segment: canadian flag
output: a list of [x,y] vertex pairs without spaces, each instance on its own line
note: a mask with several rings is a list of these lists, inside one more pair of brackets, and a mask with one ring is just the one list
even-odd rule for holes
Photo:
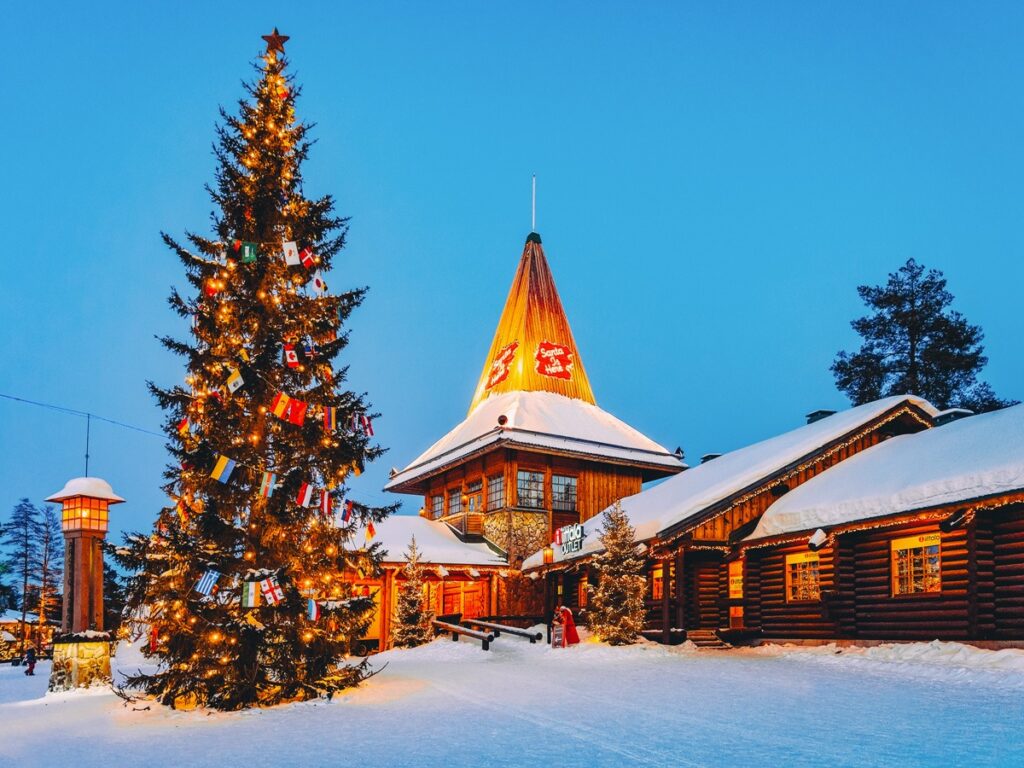
[[298,355],[293,344],[287,343],[283,345],[284,353],[284,361],[288,368],[298,368],[300,364]]
[[302,507],[309,507],[312,500],[313,488],[311,484],[303,482],[300,487],[296,499],[297,504]]

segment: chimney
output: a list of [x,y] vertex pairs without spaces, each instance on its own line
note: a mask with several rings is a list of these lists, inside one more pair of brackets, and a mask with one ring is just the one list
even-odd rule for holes
[[806,414],[806,424],[812,424],[836,413],[836,410],[820,409],[821,410],[816,410]]

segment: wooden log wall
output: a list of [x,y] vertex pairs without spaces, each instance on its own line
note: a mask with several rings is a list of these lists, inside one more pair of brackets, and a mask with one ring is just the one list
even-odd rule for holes
[[969,637],[968,602],[968,562],[967,533],[964,529],[942,534],[940,547],[941,565],[941,592],[893,597],[891,579],[891,539],[934,532],[939,528],[933,524],[902,526],[853,535],[855,618],[857,637],[867,639],[913,640],[960,639]]
[[728,570],[721,562],[721,556],[687,551],[685,562],[686,574],[686,629],[717,629],[724,626],[721,608],[723,598],[725,594],[722,572]]
[[1017,505],[994,510],[991,527],[993,552],[992,587],[993,601],[992,612],[993,634],[996,639],[1024,640],[1024,506]]
[[755,551],[748,555],[744,594],[746,627],[760,627],[765,638],[828,638],[838,636],[838,627],[829,610],[828,594],[835,590],[835,554],[830,547],[819,551],[819,577],[823,600],[789,602],[786,593],[786,555],[807,551],[805,546],[791,546],[784,548]]

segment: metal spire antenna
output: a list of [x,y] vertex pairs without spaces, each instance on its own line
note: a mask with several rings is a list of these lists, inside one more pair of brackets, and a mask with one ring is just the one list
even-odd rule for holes
[[536,233],[536,174],[533,174],[532,179],[532,196],[531,219],[531,231]]
[[87,426],[86,441],[85,464],[85,476],[89,477],[89,452],[90,438],[91,416],[92,415],[87,413]]

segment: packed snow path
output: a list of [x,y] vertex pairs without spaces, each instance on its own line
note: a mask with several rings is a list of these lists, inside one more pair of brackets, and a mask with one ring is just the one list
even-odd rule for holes
[[[785,765],[1024,766],[1024,651],[983,652],[954,644],[922,644],[871,649],[767,649],[718,652],[645,646],[617,649],[589,643],[563,651],[504,637],[485,654],[477,644],[442,639],[418,650],[385,652],[374,661],[388,668],[361,688],[333,700],[239,713],[176,712],[157,706],[135,712],[112,694],[102,690],[42,696],[50,666],[40,663],[36,678],[24,678],[21,667],[0,666],[0,763],[41,766],[109,767],[128,760],[148,766],[434,766],[726,766]],[[124,649],[117,663],[131,668],[132,650]]]

